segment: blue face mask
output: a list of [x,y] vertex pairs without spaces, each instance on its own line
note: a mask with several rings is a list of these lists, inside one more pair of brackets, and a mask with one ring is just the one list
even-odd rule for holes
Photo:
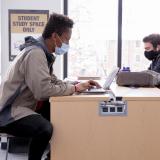
[[63,42],[61,47],[56,47],[55,50],[55,54],[58,55],[63,55],[69,51],[69,45],[65,43],[64,44]]

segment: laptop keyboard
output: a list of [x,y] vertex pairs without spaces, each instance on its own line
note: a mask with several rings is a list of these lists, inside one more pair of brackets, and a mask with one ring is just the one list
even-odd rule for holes
[[81,92],[83,93],[106,93],[107,91],[102,88],[91,88],[91,89]]
[[102,88],[92,88],[87,91],[96,92],[101,92],[99,91],[103,92],[106,91]]

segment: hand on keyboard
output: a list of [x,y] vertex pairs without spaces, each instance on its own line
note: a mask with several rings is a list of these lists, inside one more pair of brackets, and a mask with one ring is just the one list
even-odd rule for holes
[[75,85],[76,91],[77,92],[81,92],[87,89],[90,89],[95,87],[96,88],[101,88],[100,84],[98,82],[91,80],[88,81],[79,83]]

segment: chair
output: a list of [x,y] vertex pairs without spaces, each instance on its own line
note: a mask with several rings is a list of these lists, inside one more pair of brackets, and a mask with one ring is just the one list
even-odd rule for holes
[[7,142],[6,151],[5,160],[8,160],[8,155],[9,147],[10,139],[8,138],[13,137],[15,136],[11,135],[10,135],[6,133],[0,133],[1,140],[3,138],[1,137],[6,137],[7,138]]

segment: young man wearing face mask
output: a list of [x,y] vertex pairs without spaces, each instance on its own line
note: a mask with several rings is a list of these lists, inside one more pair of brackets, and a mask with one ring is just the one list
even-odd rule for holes
[[144,54],[147,59],[151,61],[151,63],[148,69],[160,73],[160,34],[151,34],[143,38],[144,46],[145,51]]
[[[52,136],[53,128],[52,124],[45,118],[41,115],[36,112],[37,108],[36,108],[38,100],[42,102],[49,99],[49,97],[54,96],[64,96],[71,95],[76,92],[80,92],[94,86],[101,87],[97,82],[91,80],[81,83],[75,85],[68,82],[64,82],[60,80],[54,75],[52,66],[55,60],[56,56],[64,54],[68,52],[69,46],[69,41],[71,37],[73,24],[72,20],[66,16],[60,14],[52,13],[50,17],[40,38],[36,39],[30,36],[25,38],[25,43],[22,45],[20,47],[21,52],[15,59],[1,84],[0,89],[0,132],[4,132],[10,134],[20,137],[27,137],[31,139],[28,156],[28,160],[40,160],[44,152],[46,147]],[[44,108],[48,106],[42,105]]]

